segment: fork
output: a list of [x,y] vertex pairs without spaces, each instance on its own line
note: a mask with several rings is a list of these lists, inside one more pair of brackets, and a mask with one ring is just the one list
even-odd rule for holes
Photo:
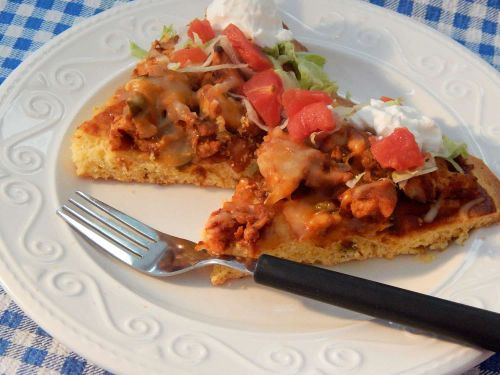
[[137,270],[152,276],[161,277],[173,276],[210,265],[223,265],[252,276],[255,282],[369,315],[384,320],[409,326],[496,352],[500,351],[500,314],[450,301],[314,266],[302,264],[264,254],[256,260],[226,256],[214,257],[206,251],[196,251],[194,242],[172,236],[156,230],[126,214],[87,194],[78,191],[56,212],[95,248],[109,254]]

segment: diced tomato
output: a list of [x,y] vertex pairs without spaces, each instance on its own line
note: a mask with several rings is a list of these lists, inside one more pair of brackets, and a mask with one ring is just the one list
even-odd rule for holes
[[292,140],[299,142],[307,138],[312,133],[316,131],[324,131],[333,130],[336,125],[332,112],[328,109],[326,104],[322,102],[319,102],[311,104],[304,107],[292,117],[289,119],[287,128]]
[[205,43],[215,37],[215,33],[209,21],[205,19],[202,20],[198,19],[194,19],[190,24],[187,33],[190,38],[194,41],[194,34],[196,33],[203,43]]
[[232,46],[243,62],[247,63],[250,68],[258,72],[272,68],[273,66],[269,59],[255,44],[248,40],[242,31],[238,27],[233,24],[229,24],[222,32],[229,40]]
[[295,88],[288,90],[284,92],[282,99],[283,104],[285,112],[288,118],[292,117],[304,107],[308,105],[313,103],[320,102],[327,104],[327,105],[332,103],[332,98],[326,93],[322,91],[307,90]]
[[370,137],[371,151],[374,157],[381,166],[385,168],[392,168],[398,171],[404,171],[418,168],[424,164],[424,157],[417,143],[416,143],[414,135],[406,128],[396,128],[390,135],[379,140],[374,137]]
[[281,120],[281,113],[282,107],[281,102],[281,98],[283,91],[283,84],[280,77],[271,69],[257,73],[243,85],[243,92],[267,126],[273,127],[278,125]]
[[184,67],[188,65],[198,65],[203,63],[208,57],[206,53],[200,48],[184,48],[186,49],[181,49],[174,52],[171,56],[171,61],[176,63],[180,63],[181,67]]
[[381,101],[386,102],[394,101],[394,99],[390,97],[385,96],[381,96],[380,99]]

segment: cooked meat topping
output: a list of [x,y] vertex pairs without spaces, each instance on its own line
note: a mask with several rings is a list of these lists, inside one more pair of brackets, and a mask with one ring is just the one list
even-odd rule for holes
[[340,196],[341,204],[341,209],[345,212],[350,211],[354,217],[359,219],[368,217],[375,218],[387,218],[391,216],[397,204],[397,192],[394,183],[388,179],[381,179],[381,180],[355,187],[346,191]]
[[472,198],[477,197],[479,193],[477,181],[472,175],[459,173],[460,172],[450,170],[448,164],[444,159],[436,158],[436,164],[438,169],[434,172],[412,178],[403,185],[402,190],[407,197],[416,201],[424,203],[435,201],[439,197],[443,198],[454,199]]
[[[252,191],[253,196],[260,193],[259,210],[268,214],[255,218],[255,207],[249,212],[240,203],[249,199],[243,199],[241,187],[237,190],[232,202],[226,203],[223,209],[215,213],[207,228],[211,245],[221,252],[228,246],[242,245],[258,248],[260,240],[267,241],[264,229],[278,211],[279,221],[287,224],[292,235],[299,241],[309,240],[318,243],[334,238],[338,240],[347,239],[354,235],[374,234],[384,230],[397,235],[431,225],[463,212],[470,216],[477,212],[491,212],[494,208],[491,200],[482,191],[467,165],[461,165],[467,173],[463,174],[456,171],[444,159],[436,158],[437,171],[408,179],[398,186],[392,180],[392,169],[382,168],[372,156],[369,145],[369,133],[346,127],[319,137],[315,145],[293,142],[285,131],[275,128],[269,132],[257,152],[257,163],[263,179],[257,186],[261,191]],[[358,175],[355,186],[348,188],[345,183]],[[249,186],[248,181],[241,186]],[[248,222],[244,220],[248,214]]]
[[[152,44],[148,57],[138,64],[130,81],[118,91],[104,110],[82,125],[82,129],[92,134],[108,134],[112,150],[138,150],[150,158],[170,166],[183,167],[192,162],[229,162],[235,171],[242,172],[254,165],[254,180],[242,180],[238,185],[233,198],[211,216],[206,228],[206,242],[202,245],[220,255],[228,246],[240,243],[255,250],[268,225],[280,210],[279,218],[298,240],[319,240],[330,235],[329,230],[335,226],[335,234],[347,238],[354,234],[374,233],[388,228],[395,234],[420,228],[456,214],[467,215],[494,209],[494,204],[483,192],[467,166],[461,165],[466,173],[457,173],[445,159],[436,158],[437,171],[408,179],[398,185],[392,182],[392,168],[382,168],[371,152],[370,132],[354,128],[345,120],[335,128],[327,127],[301,142],[292,141],[286,130],[276,127],[266,134],[250,120],[256,117],[246,113],[246,108],[240,97],[245,80],[239,69],[224,69],[200,73],[189,73],[170,70],[168,64],[178,38],[165,37]],[[215,48],[206,64],[216,65],[232,63],[223,48]],[[332,94],[332,106],[353,106],[351,101]],[[196,172],[203,176],[207,171],[198,165]],[[282,69],[293,70],[292,64],[285,64]],[[296,43],[298,52],[304,46]],[[260,175],[255,168],[255,155]]]
[[222,254],[229,244],[235,241],[242,242],[252,247],[257,241],[260,236],[261,231],[272,219],[275,213],[273,208],[264,203],[266,199],[267,195],[262,187],[262,182],[258,180],[254,181],[244,179],[239,182],[236,188],[234,195],[231,201],[224,203],[223,208],[212,213],[205,228],[205,241],[197,246],[201,249],[206,248],[215,253]]
[[219,152],[222,146],[221,142],[216,140],[209,140],[198,143],[196,150],[196,152],[199,158],[204,159],[208,158],[214,155],[218,152]]
[[325,155],[323,163],[312,164],[309,168],[305,181],[305,185],[309,187],[321,189],[342,185],[354,177],[350,171],[350,167],[344,164],[332,162],[329,162]]
[[268,204],[273,204],[284,198],[290,197],[292,193],[296,190],[302,180],[308,176],[310,165],[323,164],[325,157],[319,150],[291,141],[289,137],[280,128],[274,128],[267,136],[257,152],[257,162],[261,173],[265,180],[267,190],[269,191]]
[[241,125],[241,118],[243,115],[243,108],[240,102],[228,96],[227,92],[236,87],[240,83],[231,76],[229,80],[224,82],[213,85],[207,84],[202,87],[197,93],[201,115],[215,121],[220,116],[224,119],[226,127],[236,131]]
[[247,140],[241,137],[233,136],[228,144],[228,151],[229,157],[231,161],[231,165],[235,171],[240,172],[244,170],[255,157],[255,152],[256,144],[249,144]]
[[[132,79],[121,89],[116,92],[109,106],[85,125],[83,129],[90,132],[106,131],[112,150],[122,150],[133,149],[150,154],[161,160],[168,160],[169,166],[174,161],[186,163],[186,145],[191,145],[192,150],[188,161],[206,160],[215,162],[227,159],[236,171],[243,171],[253,158],[256,147],[262,139],[263,132],[246,117],[246,110],[240,100],[233,97],[231,93],[240,93],[244,80],[238,69],[225,69],[202,73],[182,73],[168,69],[168,62],[179,38],[166,37],[154,42],[147,58],[138,64],[134,71]],[[216,48],[211,59],[211,65],[232,63],[224,51]],[[171,142],[171,132],[184,138]],[[179,151],[182,155],[166,157],[166,152],[171,154]]]
[[437,198],[436,179],[433,171],[433,173],[415,177],[410,179],[403,185],[402,190],[407,197],[416,201],[423,203],[433,201]]

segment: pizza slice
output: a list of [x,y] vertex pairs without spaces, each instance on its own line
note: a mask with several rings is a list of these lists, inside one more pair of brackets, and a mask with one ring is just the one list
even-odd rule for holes
[[[465,144],[457,144],[445,137],[434,122],[414,109],[389,98],[373,99],[369,104],[350,107],[333,107],[321,93],[291,89],[283,94],[284,110],[288,117],[287,129],[274,128],[270,131],[257,151],[258,175],[240,181],[232,198],[209,217],[199,249],[207,249],[215,255],[233,255],[246,258],[255,258],[264,253],[305,263],[327,265],[376,257],[391,258],[401,254],[417,254],[445,248],[452,242],[463,243],[472,229],[498,222],[500,218],[500,182],[481,160],[467,154]],[[218,285],[243,275],[218,265],[212,273],[212,283]]]
[[[227,187],[233,187],[241,177],[251,175],[253,153],[264,132],[248,120],[242,101],[229,94],[237,91],[245,81],[238,67],[245,65],[231,62],[208,24],[203,32],[198,30],[198,38],[205,38],[196,45],[191,38],[186,48],[179,47],[180,37],[170,29],[166,29],[161,38],[153,43],[149,52],[141,51],[134,45],[135,54],[146,56],[136,66],[129,81],[117,90],[107,103],[89,120],[79,126],[72,139],[72,153],[77,175],[98,178],[109,178],[117,180],[167,184],[172,183],[186,183]],[[191,25],[190,30],[195,29],[201,21],[196,20]]]
[[[149,51],[143,51],[136,44],[131,44],[133,54],[142,58],[135,68],[129,81],[117,90],[104,106],[98,109],[93,117],[79,126],[72,137],[72,158],[79,176],[129,181],[167,184],[182,183],[233,188],[241,178],[256,174],[255,151],[269,128],[282,124],[280,109],[281,93],[287,85],[300,85],[305,88],[317,88],[329,93],[336,100],[342,100],[336,93],[336,86],[328,80],[322,68],[324,61],[321,57],[306,52],[299,43],[290,41],[275,45],[279,38],[260,46],[248,38],[237,25],[220,20],[220,1],[215,1],[207,11],[216,28],[206,19],[194,19],[185,31],[178,34],[170,27],[166,27],[161,37],[153,42]],[[273,59],[279,49],[288,48],[290,54],[300,50],[299,66],[286,65]],[[244,5],[240,3],[224,2],[225,12],[233,13]],[[266,2],[264,6],[272,16],[276,11],[273,2]],[[277,31],[286,37],[289,33],[278,20]],[[247,1],[247,8],[256,1]],[[299,68],[303,77],[298,80]]]

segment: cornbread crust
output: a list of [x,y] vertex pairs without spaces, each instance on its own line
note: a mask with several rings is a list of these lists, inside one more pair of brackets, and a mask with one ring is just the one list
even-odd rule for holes
[[235,172],[228,162],[204,162],[192,163],[179,167],[166,166],[150,155],[133,149],[113,151],[110,146],[108,137],[103,133],[93,134],[85,131],[80,127],[74,133],[71,144],[72,159],[76,168],[76,175],[84,177],[111,179],[128,182],[153,183],[158,184],[172,184],[176,183],[187,184],[192,184],[200,186],[215,186],[225,188],[234,188],[241,177],[240,173]]
[[[290,240],[278,244],[260,248],[256,256],[264,253],[304,263],[330,266],[354,260],[363,260],[371,258],[383,258],[392,259],[398,255],[423,254],[430,250],[443,250],[453,242],[463,244],[472,229],[498,223],[500,219],[500,181],[480,159],[471,156],[467,157],[467,163],[474,166],[472,173],[477,178],[479,183],[494,202],[496,211],[489,214],[472,218],[458,215],[450,218],[445,223],[413,231],[401,236],[396,236],[383,232],[371,237],[352,236],[348,239],[351,245],[347,248],[338,241],[330,243],[324,247],[317,246],[311,242],[293,240],[290,234]],[[222,266],[215,266],[211,275],[211,281],[213,285],[220,285],[231,279],[240,278],[246,275]],[[245,256],[249,249],[233,248],[225,254]],[[279,222],[275,221],[270,225],[275,227],[280,226],[282,228],[271,228],[271,231],[279,230],[281,234],[285,230]]]

